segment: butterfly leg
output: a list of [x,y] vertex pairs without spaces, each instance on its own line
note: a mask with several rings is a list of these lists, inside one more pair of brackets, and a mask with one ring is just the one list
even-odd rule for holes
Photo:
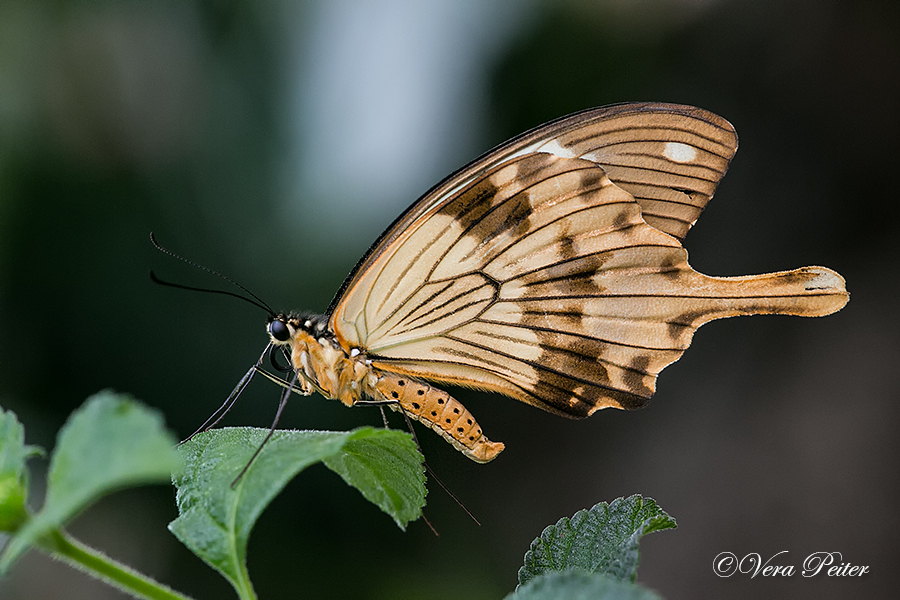
[[374,386],[375,391],[386,400],[394,403],[386,404],[394,410],[400,410],[434,430],[464,455],[476,462],[483,463],[493,460],[505,447],[503,443],[491,441],[486,437],[472,414],[457,400],[444,391],[419,381],[391,373],[380,372]]

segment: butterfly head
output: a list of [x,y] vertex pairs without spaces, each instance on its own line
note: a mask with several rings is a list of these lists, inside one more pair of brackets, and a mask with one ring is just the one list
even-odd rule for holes
[[270,318],[267,326],[267,330],[272,340],[273,344],[285,344],[291,339],[292,335],[291,327],[287,318],[285,315],[278,315],[275,317]]
[[305,315],[293,314],[287,315],[282,313],[268,318],[267,331],[274,345],[286,345],[301,331],[315,337],[321,336],[327,331],[327,322],[324,316],[316,315]]

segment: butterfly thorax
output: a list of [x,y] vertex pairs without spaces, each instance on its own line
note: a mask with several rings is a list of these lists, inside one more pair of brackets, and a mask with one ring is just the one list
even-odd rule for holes
[[419,421],[440,434],[458,450],[476,462],[489,462],[504,449],[503,443],[493,442],[486,437],[472,414],[457,400],[445,391],[420,380],[375,368],[364,352],[359,349],[345,350],[329,328],[325,317],[319,316],[280,315],[269,323],[269,332],[273,344],[290,347],[292,366],[299,377],[298,384],[307,395],[317,391],[348,406],[364,401],[379,403]]
[[375,380],[364,356],[358,352],[353,356],[348,355],[337,341],[333,333],[327,327],[325,317],[317,315],[306,316],[298,315],[285,316],[281,315],[272,322],[281,322],[287,326],[289,336],[285,341],[275,336],[270,323],[270,335],[274,344],[290,347],[291,364],[299,376],[298,383],[307,395],[316,389],[331,399],[336,399],[348,406],[352,406],[366,396],[370,396]]

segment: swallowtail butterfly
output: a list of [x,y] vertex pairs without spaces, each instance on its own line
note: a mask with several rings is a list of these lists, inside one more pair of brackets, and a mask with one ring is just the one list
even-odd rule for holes
[[691,269],[681,242],[712,196],[738,146],[735,131],[726,120],[702,109],[672,104],[632,103],[587,110],[544,124],[497,147],[443,180],[408,208],[376,241],[344,282],[324,316],[296,314],[271,316],[267,327],[271,343],[286,350],[298,380],[294,390],[307,395],[318,391],[349,406],[368,400],[386,404],[427,425],[473,461],[487,462],[499,455],[505,445],[489,440],[471,412],[439,386],[446,383],[504,394],[562,416],[582,418],[606,407],[633,409],[645,406],[654,392],[657,374],[682,356],[698,326],[718,318],[755,314],[826,315],[841,309],[849,299],[842,276],[823,266],[745,277],[709,277]]

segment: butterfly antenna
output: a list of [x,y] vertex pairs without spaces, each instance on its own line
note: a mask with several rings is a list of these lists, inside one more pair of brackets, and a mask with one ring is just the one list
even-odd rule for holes
[[217,276],[240,289],[250,296],[248,297],[229,291],[188,286],[159,279],[151,270],[150,276],[152,281],[157,284],[181,289],[211,293],[216,293],[236,297],[244,300],[266,311],[271,317],[277,313],[263,300],[244,286],[219,272],[188,259],[162,246],[157,242],[152,231],[149,238],[156,249],[172,257],[182,261],[196,268]]

